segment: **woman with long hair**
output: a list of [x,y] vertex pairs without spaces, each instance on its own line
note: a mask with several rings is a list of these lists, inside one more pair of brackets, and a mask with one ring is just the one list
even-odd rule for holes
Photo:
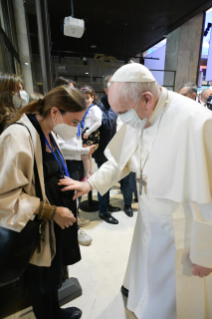
[[19,90],[20,90],[19,85],[19,79],[16,75],[6,74],[0,74],[0,135],[3,130],[6,124],[12,117],[15,114],[17,110],[17,103],[21,101]]
[[[59,179],[69,175],[63,156],[52,131],[60,135],[65,140],[76,135],[78,123],[82,120],[86,107],[83,94],[78,90],[74,88],[62,86],[52,90],[42,99],[33,101],[28,105],[20,109],[10,122],[10,126],[6,128],[0,137],[0,226],[19,232],[24,228],[29,220],[36,219],[42,221],[41,252],[35,251],[28,267],[21,279],[21,286],[29,282],[33,293],[32,306],[37,319],[76,319],[81,317],[82,311],[74,307],[63,309],[59,308],[58,295],[58,289],[61,285],[65,267],[75,263],[81,259],[77,236],[76,213],[77,215],[76,202],[72,200],[74,192],[62,192],[58,184]],[[35,164],[37,168],[38,181],[34,173]],[[23,124],[18,126],[17,122]],[[38,182],[41,190],[39,192]]]

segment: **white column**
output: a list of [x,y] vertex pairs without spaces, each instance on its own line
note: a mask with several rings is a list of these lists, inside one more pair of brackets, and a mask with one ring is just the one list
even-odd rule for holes
[[30,52],[28,40],[26,21],[25,13],[24,4],[23,0],[13,0],[13,6],[15,19],[17,38],[18,42],[19,56],[21,67],[25,89],[29,95],[30,94],[34,92],[33,86],[32,71],[31,67]]

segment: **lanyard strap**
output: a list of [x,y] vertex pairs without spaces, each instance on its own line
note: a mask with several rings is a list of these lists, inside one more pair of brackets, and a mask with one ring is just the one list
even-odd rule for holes
[[84,129],[85,125],[85,119],[88,113],[92,106],[93,108],[94,104],[92,103],[86,111],[82,119],[81,123],[78,124],[78,128],[77,137],[80,137],[81,135],[81,129]]
[[[43,132],[45,142],[48,147],[52,153],[59,166],[60,171],[63,177],[64,177],[64,173],[65,171],[65,176],[70,177],[70,175],[67,168],[66,164],[62,155],[59,150],[57,145],[51,133],[50,132],[49,136],[51,140],[54,145],[56,152],[58,155],[60,159],[60,160],[59,160],[57,156],[50,145],[44,133]],[[33,115],[33,117],[38,123],[38,121],[35,115]],[[62,167],[63,167],[64,171],[63,173]],[[62,162],[62,166],[61,165]],[[61,160],[61,162],[60,161]]]

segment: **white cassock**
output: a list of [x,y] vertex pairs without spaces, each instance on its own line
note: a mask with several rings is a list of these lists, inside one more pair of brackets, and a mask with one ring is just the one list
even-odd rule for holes
[[172,92],[168,92],[168,101],[166,105],[167,90],[162,87],[160,98],[150,119],[148,128],[144,129],[142,136],[140,131],[124,125],[112,140],[105,152],[108,160],[90,179],[91,183],[102,195],[119,180],[133,170],[139,177],[141,167],[150,146],[160,118],[165,106],[165,111],[160,123],[157,134],[143,172],[147,180],[146,192],[139,196],[139,208],[124,285],[129,291],[127,308],[136,314],[138,319],[212,319],[212,275],[202,278],[193,276],[191,262],[207,267],[212,269],[212,204],[211,200],[212,188],[212,112],[199,106],[196,102]]

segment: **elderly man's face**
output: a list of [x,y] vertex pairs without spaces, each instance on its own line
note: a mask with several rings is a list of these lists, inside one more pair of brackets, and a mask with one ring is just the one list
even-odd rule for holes
[[190,88],[184,87],[181,89],[180,88],[179,94],[183,95],[184,96],[190,98],[194,100],[196,99],[196,94],[194,93],[190,94],[189,89]]
[[113,110],[113,111],[119,115],[123,114],[131,110],[131,109],[136,107],[136,112],[140,119],[144,119],[147,115],[147,110],[148,112],[148,119],[151,115],[153,110],[153,106],[155,106],[155,101],[153,96],[152,93],[148,92],[142,93],[137,103],[133,100],[126,101],[123,95],[120,91],[121,83],[113,83],[110,87],[108,93],[108,99],[109,103]]

